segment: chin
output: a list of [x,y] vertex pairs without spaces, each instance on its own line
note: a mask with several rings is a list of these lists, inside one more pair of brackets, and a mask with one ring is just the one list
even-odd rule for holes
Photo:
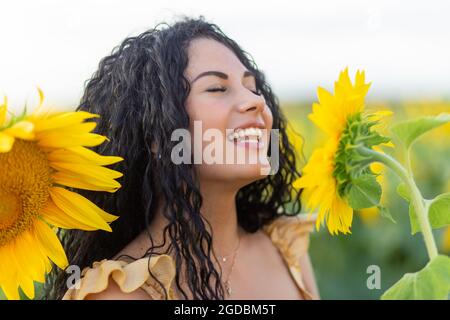
[[232,185],[236,184],[239,188],[261,179],[267,178],[270,167],[257,163],[259,164],[245,164],[215,165],[204,167],[199,170],[201,180],[202,179],[206,179],[206,180],[219,182],[223,184],[227,184]]
[[243,164],[241,165],[234,165],[228,166],[226,174],[226,180],[230,181],[230,182],[234,181],[243,186],[256,181],[267,177],[269,172],[270,167],[265,166],[260,164]]

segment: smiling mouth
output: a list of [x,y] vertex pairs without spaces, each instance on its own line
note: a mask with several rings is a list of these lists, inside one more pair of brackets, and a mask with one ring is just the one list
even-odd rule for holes
[[242,142],[255,143],[259,143],[262,139],[263,133],[261,129],[260,128],[252,127],[251,127],[243,129],[239,128],[234,131],[227,136],[228,140],[234,142]]

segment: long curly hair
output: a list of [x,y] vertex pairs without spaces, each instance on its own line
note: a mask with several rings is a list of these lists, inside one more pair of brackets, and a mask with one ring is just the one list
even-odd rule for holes
[[[202,37],[216,40],[231,49],[245,67],[255,75],[257,89],[264,97],[273,115],[273,129],[279,129],[279,169],[277,173],[251,183],[240,189],[235,199],[239,225],[248,232],[255,232],[281,215],[296,215],[301,211],[300,191],[293,189],[292,184],[300,175],[296,169],[296,155],[286,133],[287,122],[280,109],[278,100],[250,55],[241,49],[237,43],[225,35],[217,25],[207,22],[204,17],[194,18],[184,17],[172,24],[163,23],[137,36],[127,38],[107,56],[100,61],[98,69],[86,83],[84,94],[77,109],[101,115],[95,132],[109,137],[109,141],[94,149],[104,155],[119,155],[126,160],[110,167],[124,173],[121,183],[123,187],[114,194],[82,190],[78,191],[102,209],[121,217],[111,224],[113,232],[95,231],[65,230],[59,234],[70,264],[85,268],[102,259],[111,259],[130,242],[147,229],[154,217],[159,204],[164,203],[163,213],[169,222],[163,231],[164,238],[173,253],[177,271],[174,283],[185,299],[224,299],[224,290],[220,277],[220,271],[215,268],[211,237],[206,219],[201,214],[202,197],[194,167],[190,164],[174,165],[171,160],[171,150],[177,142],[171,142],[171,133],[178,128],[189,128],[189,118],[185,108],[185,103],[190,91],[189,83],[184,74],[188,62],[187,49],[191,40]],[[67,290],[66,281],[67,275],[64,270],[54,270],[47,280],[44,291],[47,299],[60,299]],[[151,245],[144,257],[159,254],[158,247],[153,245],[152,235],[148,232]],[[185,269],[189,294],[180,285],[180,271]],[[155,143],[161,155],[156,156],[151,149]]]

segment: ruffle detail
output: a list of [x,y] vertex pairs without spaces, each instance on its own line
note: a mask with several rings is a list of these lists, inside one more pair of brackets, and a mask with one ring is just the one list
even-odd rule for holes
[[[156,279],[162,284],[168,295],[169,300],[174,299],[174,293],[172,287],[172,282],[175,277],[176,268],[173,259],[167,255],[159,255],[148,258],[143,258],[129,263],[119,260],[103,260],[99,262],[94,262],[92,268],[85,268],[82,273],[81,279],[77,281],[74,287],[68,290],[62,299],[67,300],[83,300],[87,295],[101,292],[105,290],[108,286],[110,278],[117,284],[122,292],[126,293],[130,293],[140,288],[146,291],[152,299],[165,299],[164,291]],[[149,267],[151,271],[154,277],[150,276]]]

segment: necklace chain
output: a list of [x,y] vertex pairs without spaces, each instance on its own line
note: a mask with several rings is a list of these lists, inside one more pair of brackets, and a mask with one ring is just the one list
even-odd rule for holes
[[[233,253],[232,263],[231,266],[230,271],[224,282],[225,287],[228,298],[233,292],[231,286],[231,280],[230,282],[231,275],[233,271],[235,265],[236,257],[240,247],[240,237],[238,234],[238,243]],[[220,256],[223,263],[228,261],[227,257],[231,254],[224,256]]]
[[234,256],[239,248],[240,244],[240,237],[238,234],[238,242],[235,248],[232,253],[228,254],[229,255],[219,255],[220,259],[222,262],[226,262],[228,261],[228,257],[232,254],[233,254]]

